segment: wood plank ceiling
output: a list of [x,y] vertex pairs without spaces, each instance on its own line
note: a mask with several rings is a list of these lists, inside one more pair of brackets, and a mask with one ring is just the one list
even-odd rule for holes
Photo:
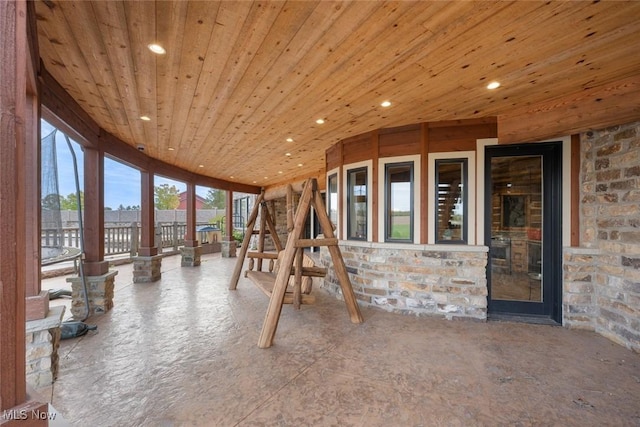
[[[530,107],[597,87],[640,76],[640,2],[482,2],[292,1],[288,2],[208,1],[46,1],[37,1],[39,45],[43,65],[99,126],[133,147],[144,144],[147,155],[192,172],[231,181],[266,186],[324,172],[324,151],[341,139],[380,128],[419,122],[500,116],[517,108]],[[167,50],[165,55],[153,55],[146,46],[156,41]],[[503,85],[494,91],[486,90],[486,84],[495,79]],[[573,124],[560,121],[560,129],[573,130]],[[384,99],[393,102],[387,109],[379,106]],[[326,120],[322,126],[314,122],[319,118]]]

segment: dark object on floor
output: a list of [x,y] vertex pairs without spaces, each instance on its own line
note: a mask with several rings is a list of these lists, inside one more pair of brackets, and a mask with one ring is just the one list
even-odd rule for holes
[[75,321],[69,321],[61,323],[61,339],[67,339],[79,337],[84,335],[90,330],[96,330],[98,326],[94,325],[88,325],[83,322]]
[[49,290],[49,300],[52,300],[64,297],[68,297],[71,298],[72,294],[71,290],[59,289],[57,290]]

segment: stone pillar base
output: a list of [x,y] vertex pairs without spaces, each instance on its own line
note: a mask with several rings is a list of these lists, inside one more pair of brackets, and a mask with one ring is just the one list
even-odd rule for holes
[[233,241],[223,241],[222,244],[222,257],[236,257],[236,247],[237,245],[235,240]]
[[191,267],[198,266],[201,264],[201,260],[202,246],[186,246],[180,248],[182,258],[181,259],[181,267]]
[[148,283],[158,281],[161,277],[161,267],[162,255],[155,255],[153,256],[140,256],[133,258],[134,269],[133,274],[133,283]]
[[[118,272],[113,271],[106,274],[98,276],[85,276],[88,294],[89,306],[89,316],[99,314],[103,314],[110,310],[113,306],[114,286],[114,279]],[[84,288],[80,277],[66,278],[66,281],[71,283],[72,289],[72,297],[71,312],[74,318],[81,319],[87,314],[85,299]]]
[[55,306],[50,309],[47,316],[42,319],[26,321],[26,380],[29,385],[35,389],[38,389],[50,386],[57,377],[59,356],[58,351],[61,333],[61,324],[65,308],[64,306]]

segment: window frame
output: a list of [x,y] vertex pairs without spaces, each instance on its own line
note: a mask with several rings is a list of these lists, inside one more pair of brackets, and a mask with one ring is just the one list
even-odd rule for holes
[[[330,221],[334,222],[331,216],[331,212],[332,208],[335,209],[336,214],[335,221],[334,225],[336,230],[339,230],[340,214],[339,206],[340,188],[340,182],[338,170],[334,170],[327,173],[326,198],[326,205],[327,215]],[[335,200],[336,204],[335,208],[331,203],[331,179],[335,177],[335,189],[336,198]]]
[[441,159],[467,159],[467,229],[467,239],[466,243],[455,241],[460,245],[476,245],[476,221],[480,219],[476,211],[476,205],[478,178],[476,174],[476,163],[477,155],[475,151],[455,151],[453,152],[447,152],[429,153],[428,156],[427,190],[428,194],[427,199],[427,244],[436,244],[435,224],[436,220],[436,210],[434,201],[436,200],[436,172],[435,161]]
[[[384,241],[392,243],[414,243],[415,239],[415,196],[414,192],[415,180],[415,162],[410,160],[399,162],[385,162],[384,165],[384,222]],[[390,215],[392,198],[391,193],[390,168],[395,167],[400,167],[403,166],[409,166],[409,173],[410,175],[409,182],[410,187],[409,194],[410,199],[409,203],[410,207],[409,224],[409,238],[395,238],[391,236],[391,228],[392,215]]]
[[[371,224],[370,209],[371,204],[370,201],[370,172],[368,166],[361,166],[357,167],[346,169],[346,200],[347,204],[346,215],[346,240],[367,241],[370,237],[370,233],[369,229]],[[360,238],[352,236],[351,229],[351,216],[352,212],[351,205],[351,198],[352,194],[351,187],[351,174],[360,172],[364,172],[365,174],[366,188],[365,203],[366,208],[364,237]]]
[[[434,236],[436,244],[468,244],[469,212],[469,168],[468,164],[469,162],[467,158],[447,158],[445,159],[436,159],[435,162],[434,178],[435,198],[433,199],[434,207]],[[439,177],[439,167],[444,164],[461,164],[461,171],[462,177],[461,181],[462,187],[462,215],[463,215],[461,239],[456,240],[450,239],[438,239],[439,224],[438,219],[438,208],[439,203],[438,196],[438,190],[440,182]]]

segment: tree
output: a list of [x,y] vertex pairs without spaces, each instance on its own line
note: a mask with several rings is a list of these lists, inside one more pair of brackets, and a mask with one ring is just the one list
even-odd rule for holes
[[41,205],[43,209],[48,210],[59,210],[60,208],[61,201],[62,197],[57,194],[49,194],[43,198],[41,202]]
[[180,202],[179,197],[179,192],[175,185],[163,184],[160,186],[155,186],[154,191],[155,197],[154,199],[155,203],[155,207],[160,210],[171,210],[175,209],[179,206]]
[[[77,193],[70,193],[68,196],[60,198],[60,210],[77,210],[78,208],[77,197]],[[81,190],[80,195],[81,205],[84,209],[84,194]]]
[[213,208],[221,209],[225,209],[226,197],[226,192],[221,190],[215,189],[209,189],[207,194],[205,198],[205,202],[204,207],[208,209],[215,209]]

